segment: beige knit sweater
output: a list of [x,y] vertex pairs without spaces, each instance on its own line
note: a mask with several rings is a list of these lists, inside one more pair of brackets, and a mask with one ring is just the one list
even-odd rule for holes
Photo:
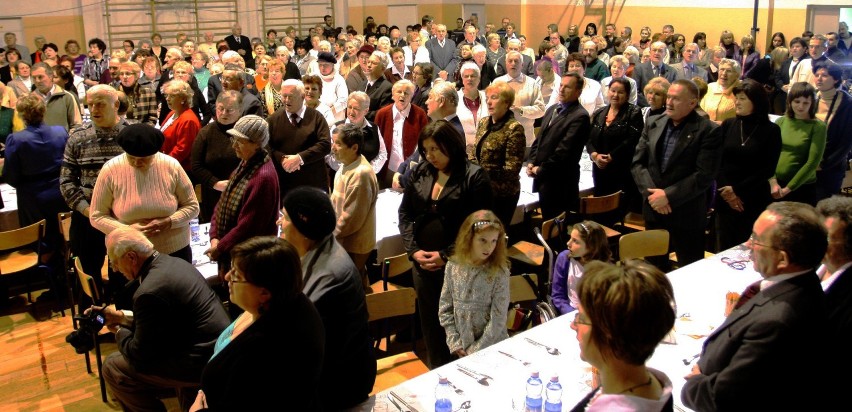
[[332,204],[337,215],[337,223],[335,231],[335,235],[338,241],[348,253],[368,253],[374,249],[376,244],[376,206],[378,191],[377,179],[370,163],[361,155],[358,160],[340,168],[335,175],[333,192],[330,197]]
[[106,234],[117,228],[137,223],[144,224],[155,218],[170,217],[172,223],[170,229],[148,237],[157,251],[167,254],[175,252],[187,246],[190,242],[189,221],[199,214],[199,205],[189,178],[179,163],[174,159],[162,153],[157,153],[151,166],[144,170],[135,168],[129,164],[125,154],[118,155],[105,163],[97,179],[92,196],[90,220],[93,226]]

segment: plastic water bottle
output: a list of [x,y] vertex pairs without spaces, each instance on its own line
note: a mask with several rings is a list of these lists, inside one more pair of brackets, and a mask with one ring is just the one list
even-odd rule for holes
[[526,385],[525,411],[530,412],[542,412],[542,395],[543,383],[539,376],[539,372],[534,371],[528,379]]
[[545,397],[545,412],[562,412],[562,404],[561,399],[563,391],[561,384],[559,383],[558,376],[554,375],[546,386]]
[[200,235],[199,219],[195,218],[190,220],[191,243],[197,244],[201,242]]
[[452,402],[450,397],[452,392],[453,392],[446,377],[440,377],[439,382],[435,390],[435,412],[453,412]]

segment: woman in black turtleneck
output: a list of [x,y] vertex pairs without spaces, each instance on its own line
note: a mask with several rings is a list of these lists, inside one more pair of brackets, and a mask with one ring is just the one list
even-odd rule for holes
[[750,236],[753,223],[771,201],[768,179],[774,175],[781,150],[781,135],[780,128],[768,119],[769,105],[768,97],[762,85],[748,78],[733,89],[736,100],[736,117],[727,119],[721,125],[723,137],[723,152],[721,166],[717,182],[718,195],[716,200],[717,222],[717,243],[721,251],[746,241]]
[[191,167],[193,178],[193,182],[201,185],[202,193],[200,204],[201,209],[200,220],[203,223],[209,222],[222,192],[227,185],[230,175],[239,164],[240,160],[235,153],[230,137],[226,132],[231,129],[242,114],[242,95],[234,91],[223,91],[217,97],[215,107],[215,121],[210,122],[200,130],[193,144],[191,155]]

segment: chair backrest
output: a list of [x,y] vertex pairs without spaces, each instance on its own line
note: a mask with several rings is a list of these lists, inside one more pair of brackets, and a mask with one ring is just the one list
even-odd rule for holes
[[385,319],[396,316],[411,315],[415,314],[416,302],[416,294],[413,288],[406,287],[394,290],[386,291],[381,291],[366,295],[366,302],[369,315],[369,321],[373,321]]
[[399,255],[384,258],[382,262],[382,276],[385,281],[396,276],[398,276],[412,269],[412,263],[407,254],[404,253]]
[[535,286],[538,284],[537,275],[533,273],[524,275],[518,275],[510,276],[509,280],[510,302],[516,302],[533,301],[538,299],[538,297],[535,290],[523,276],[529,276]]
[[87,296],[91,298],[94,304],[100,304],[100,299],[99,292],[92,277],[88,274],[86,274],[83,268],[79,257],[74,258],[76,272],[81,285],[81,289]]
[[585,215],[591,215],[609,212],[616,210],[619,208],[623,194],[620,190],[612,194],[598,197],[592,196],[584,197],[580,199],[580,204],[579,213]]
[[38,249],[41,240],[44,235],[45,227],[45,221],[43,218],[42,220],[26,227],[7,231],[0,232],[0,250],[7,250],[20,248],[35,243]]
[[70,234],[71,220],[72,212],[59,212],[58,214],[59,226],[59,230],[63,236],[65,243],[70,242]]
[[626,234],[619,239],[619,260],[624,261],[635,258],[642,258],[650,256],[660,256],[668,254],[669,244],[669,231],[662,229],[655,229]]
[[559,236],[564,228],[564,222],[566,217],[566,213],[562,212],[561,214],[554,218],[546,220],[542,222],[541,231],[542,236],[546,241]]

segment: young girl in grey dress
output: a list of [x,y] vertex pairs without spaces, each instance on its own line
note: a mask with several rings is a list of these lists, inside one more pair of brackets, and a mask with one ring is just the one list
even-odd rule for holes
[[508,337],[506,326],[506,312],[509,301],[509,268],[506,250],[505,230],[497,216],[489,210],[481,210],[470,214],[462,224],[455,242],[455,250],[446,267],[446,273],[439,303],[439,319],[441,326],[445,328],[449,351],[459,357],[465,356],[494,344]]

